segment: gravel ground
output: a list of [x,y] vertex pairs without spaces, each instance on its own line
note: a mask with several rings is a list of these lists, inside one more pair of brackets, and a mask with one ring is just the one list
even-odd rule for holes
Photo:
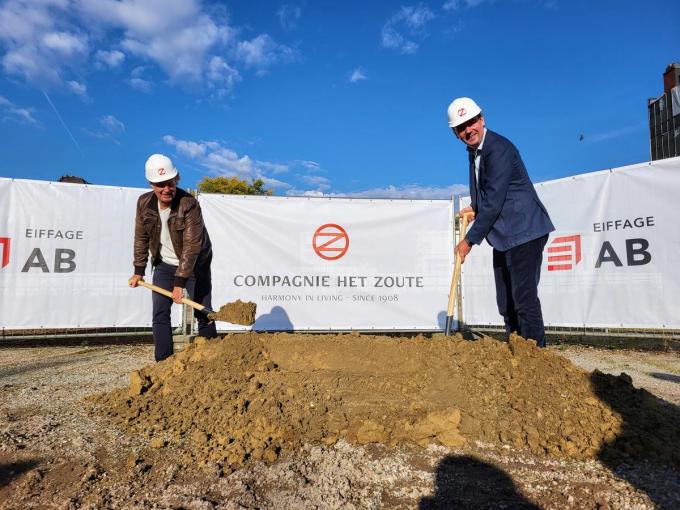
[[[123,346],[0,348],[0,508],[393,508],[680,508],[680,474],[671,466],[632,463],[613,466],[601,461],[572,461],[533,456],[524,451],[478,443],[454,450],[438,446],[389,448],[377,445],[355,446],[341,441],[332,446],[308,445],[270,466],[255,461],[230,474],[217,472],[206,465],[183,471],[171,452],[148,451],[145,439],[126,436],[99,418],[88,416],[83,398],[129,384],[128,373],[152,362],[151,345],[127,345]],[[584,369],[616,374],[627,372],[636,387],[643,387],[671,406],[680,406],[680,356],[676,353],[646,353],[560,346],[553,349]]]
[[676,405],[680,405],[680,353],[676,352],[664,353],[608,350],[574,346],[560,346],[553,349],[568,358],[576,365],[588,371],[598,369],[603,372],[615,375],[625,372],[632,377],[634,386],[646,389],[658,397]]

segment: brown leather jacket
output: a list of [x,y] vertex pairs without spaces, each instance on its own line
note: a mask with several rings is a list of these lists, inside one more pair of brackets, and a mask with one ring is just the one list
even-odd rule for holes
[[[194,269],[210,262],[212,254],[212,248],[209,236],[204,224],[199,203],[193,196],[178,187],[175,196],[171,204],[171,210],[168,221],[168,227],[174,250],[179,260],[179,265],[176,272],[174,286],[185,287],[187,280],[194,275]],[[134,262],[135,274],[144,275],[149,253],[151,253],[153,267],[161,262],[160,250],[161,222],[158,210],[158,201],[152,190],[139,197],[137,205],[135,224],[134,255]]]

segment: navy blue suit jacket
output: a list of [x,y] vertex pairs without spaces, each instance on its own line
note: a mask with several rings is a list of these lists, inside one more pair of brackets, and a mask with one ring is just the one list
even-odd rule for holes
[[474,165],[470,169],[470,181],[471,205],[475,213],[475,219],[466,236],[470,243],[479,244],[485,238],[494,249],[504,251],[524,243],[538,238],[555,230],[547,211],[537,195],[518,150],[510,141],[491,130],[487,130],[482,147],[479,170],[479,184],[475,178]]

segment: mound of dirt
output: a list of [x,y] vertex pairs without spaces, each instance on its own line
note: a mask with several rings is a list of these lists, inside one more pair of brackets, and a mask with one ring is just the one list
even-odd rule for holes
[[219,311],[208,315],[211,320],[223,321],[247,326],[251,325],[255,322],[256,308],[256,304],[252,302],[244,302],[240,300],[236,300],[235,302],[228,303],[220,307]]
[[[680,453],[670,445],[680,445],[680,434],[674,422],[679,417],[650,400],[646,391],[633,389],[629,378],[589,374],[559,356],[515,335],[506,343],[487,338],[471,343],[459,337],[400,339],[352,334],[337,335],[261,334],[233,334],[212,342],[199,338],[189,348],[156,365],[132,373],[129,388],[96,397],[96,409],[129,433],[147,436],[151,449],[171,446],[184,452],[184,461],[235,469],[251,458],[270,462],[305,443],[332,444],[341,439],[360,444],[374,443],[459,446],[472,441],[511,445],[541,455],[584,459],[597,456],[610,445],[616,445],[616,451],[645,452],[652,458],[663,458],[680,464]],[[646,418],[633,422],[624,414],[638,405],[647,407]],[[615,407],[625,399],[623,414]]]

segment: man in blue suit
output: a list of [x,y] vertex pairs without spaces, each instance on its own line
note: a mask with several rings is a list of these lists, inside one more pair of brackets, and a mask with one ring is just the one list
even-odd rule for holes
[[456,245],[456,252],[463,262],[474,245],[480,244],[484,238],[493,248],[493,263],[498,309],[504,319],[507,334],[515,331],[525,338],[535,340],[540,348],[545,346],[544,326],[538,292],[543,250],[549,234],[554,228],[547,211],[539,199],[518,151],[510,141],[495,132],[486,129],[484,117],[480,108],[472,99],[463,97],[453,101],[448,109],[449,124],[457,138],[467,146],[470,166],[470,181],[471,206],[462,210],[460,214],[473,213],[474,221],[465,238]]

